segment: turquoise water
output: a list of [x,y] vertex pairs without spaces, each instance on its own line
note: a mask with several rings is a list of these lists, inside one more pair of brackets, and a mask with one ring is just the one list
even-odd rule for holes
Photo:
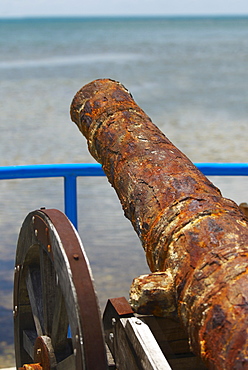
[[[0,165],[48,163],[93,162],[83,138],[69,116],[69,107],[74,94],[85,84],[97,78],[107,77],[121,81],[129,90],[137,102],[170,139],[176,145],[195,162],[247,162],[248,122],[248,18],[102,18],[0,20],[0,94],[1,98],[0,139]],[[113,190],[104,178],[94,179],[79,179],[78,184],[79,214],[79,231],[91,263],[102,308],[108,297],[128,296],[128,289],[133,277],[147,271],[144,255],[138,240],[129,223],[125,218]],[[17,238],[20,226],[27,213],[42,206],[63,209],[63,184],[61,179],[41,180],[4,181],[0,182],[1,202],[0,225],[0,353],[12,348],[13,338],[11,327],[13,266]],[[220,187],[224,195],[239,202],[248,201],[247,180],[243,178],[214,178],[214,182]],[[0,367],[4,360],[0,356]]]

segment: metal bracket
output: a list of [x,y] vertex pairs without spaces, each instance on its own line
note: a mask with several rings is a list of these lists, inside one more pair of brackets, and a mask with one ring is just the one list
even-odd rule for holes
[[105,335],[105,340],[111,352],[116,364],[116,368],[120,370],[172,370],[161,350],[148,325],[143,322],[142,320],[135,316],[131,307],[125,298],[122,297],[108,300],[105,311],[104,310],[103,320]]

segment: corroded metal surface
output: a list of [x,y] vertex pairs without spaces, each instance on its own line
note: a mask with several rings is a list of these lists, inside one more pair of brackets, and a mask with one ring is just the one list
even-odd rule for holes
[[35,363],[33,364],[26,364],[22,366],[24,367],[19,367],[19,369],[17,370],[44,370],[44,369],[41,365],[40,363]]
[[140,276],[134,279],[130,291],[130,303],[135,311],[141,314],[152,314],[156,316],[170,317],[172,318],[176,316],[177,306],[176,297],[173,293],[174,287],[174,282],[172,277],[169,273],[165,272],[153,272],[155,273]]
[[241,203],[239,206],[239,207],[243,213],[244,213],[247,218],[248,216],[248,204],[246,203]]
[[36,338],[34,348],[34,361],[42,365],[42,369],[44,370],[48,370],[56,368],[56,360],[53,347],[51,341],[51,339],[47,336],[41,336]]
[[[176,301],[177,311],[188,332],[191,345],[194,351],[202,357],[211,369],[248,369],[248,342],[247,338],[248,284],[247,274],[248,260],[248,227],[246,218],[235,203],[222,197],[220,192],[192,163],[188,158],[175,147],[133,100],[131,95],[121,84],[111,80],[96,80],[82,88],[75,96],[71,106],[71,117],[87,139],[89,150],[96,160],[101,163],[108,179],[115,189],[121,202],[126,217],[130,219],[144,247],[148,263],[152,272],[165,272],[164,277],[168,283],[167,294],[169,307],[163,309],[165,313],[171,312]],[[146,279],[154,280],[152,275]]]

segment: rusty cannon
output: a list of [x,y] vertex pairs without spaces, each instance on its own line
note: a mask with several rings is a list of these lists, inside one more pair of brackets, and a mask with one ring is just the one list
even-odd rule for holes
[[151,273],[134,279],[130,292],[130,302],[123,297],[109,299],[101,318],[92,272],[81,240],[71,221],[59,210],[42,208],[29,213],[22,224],[17,245],[15,266],[13,307],[16,366],[18,370],[165,370],[248,369],[246,312],[247,308],[247,217],[247,203],[241,204],[242,213],[234,202],[223,198],[220,192],[163,134],[137,105],[130,94],[121,84],[111,80],[97,80],[82,88],[76,95],[71,106],[71,116],[87,139],[90,151],[102,166],[120,199],[126,216],[130,219],[144,247]]
[[140,107],[136,104],[131,95],[122,84],[108,79],[102,79],[90,83],[82,88],[74,97],[71,107],[71,117],[87,140],[90,153],[102,166],[122,205],[125,215],[131,222],[143,245],[151,274],[135,279],[130,291],[130,300],[134,309],[141,313],[150,313],[160,316],[169,316],[178,315],[187,331],[191,349],[202,359],[209,369],[248,369],[248,245],[248,228],[247,219],[234,202],[222,197],[221,193],[169,140],[153,123]]

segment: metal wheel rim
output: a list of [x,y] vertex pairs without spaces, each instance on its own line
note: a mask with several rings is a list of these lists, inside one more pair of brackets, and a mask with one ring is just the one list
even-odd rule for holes
[[[34,339],[43,336],[51,338],[52,348],[54,355],[50,354],[51,369],[61,370],[66,369],[92,369],[96,370],[107,369],[106,355],[100,316],[100,312],[94,287],[91,271],[80,239],[75,229],[63,213],[57,210],[38,210],[30,213],[25,219],[20,232],[16,254],[14,291],[14,324],[16,361],[17,367],[34,360],[35,355],[31,356],[34,348]],[[71,332],[71,341],[67,336],[68,324]],[[59,351],[64,352],[64,355],[60,356]]]

